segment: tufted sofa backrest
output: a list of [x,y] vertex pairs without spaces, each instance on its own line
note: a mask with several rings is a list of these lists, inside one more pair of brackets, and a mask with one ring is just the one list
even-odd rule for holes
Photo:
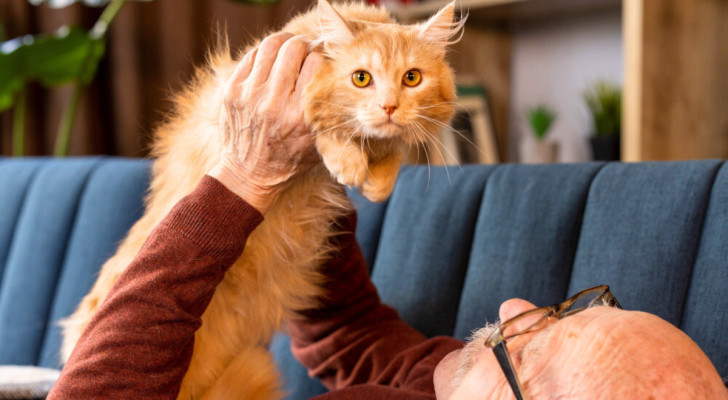
[[[583,288],[606,282],[624,307],[652,312],[680,327],[703,348],[723,376],[728,375],[728,340],[723,339],[728,320],[728,167],[722,161],[693,161],[689,162],[471,166],[442,168],[406,167],[402,171],[393,196],[385,203],[373,204],[350,192],[360,214],[357,235],[383,300],[397,308],[404,319],[427,335],[453,335],[462,339],[486,321],[495,321],[500,302],[513,297],[525,298],[541,306],[554,303]],[[58,366],[59,332],[55,322],[72,311],[94,281],[99,268],[143,211],[143,197],[149,183],[149,161],[111,158],[49,159],[0,159],[0,364]],[[271,344],[292,399],[303,399],[323,390],[291,357],[285,336],[279,335]]]

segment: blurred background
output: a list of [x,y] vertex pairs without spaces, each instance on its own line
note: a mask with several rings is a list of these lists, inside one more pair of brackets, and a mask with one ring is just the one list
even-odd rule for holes
[[[469,13],[463,40],[448,54],[457,74],[461,105],[452,129],[441,132],[439,149],[430,148],[427,155],[432,163],[551,162],[579,162],[595,159],[632,161],[728,158],[728,0],[459,0],[458,6]],[[215,45],[217,32],[227,34],[233,49],[243,47],[255,38],[282,26],[290,17],[312,6],[311,0],[281,0],[270,3],[250,3],[228,0],[162,0],[121,2],[106,31],[94,37],[101,44],[96,72],[48,80],[26,71],[22,82],[9,79],[24,72],[18,61],[18,48],[54,35],[62,26],[76,26],[98,34],[98,22],[108,5],[103,0],[80,2],[1,0],[0,7],[1,40],[0,61],[0,154],[48,155],[58,151],[59,126],[67,125],[68,104],[76,102],[66,153],[71,156],[98,154],[146,157],[153,132],[171,108],[170,96],[193,76],[194,66],[204,64],[206,52]],[[401,23],[412,23],[425,19],[448,2],[441,0],[384,3]],[[55,50],[46,49],[32,65],[57,65]]]

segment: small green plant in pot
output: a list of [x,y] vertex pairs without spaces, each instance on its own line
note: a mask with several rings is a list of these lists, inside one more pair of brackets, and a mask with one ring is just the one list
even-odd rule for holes
[[534,135],[537,140],[543,140],[546,136],[556,116],[555,112],[550,107],[541,104],[540,106],[534,107],[527,110],[527,116],[529,124]]
[[592,132],[590,140],[594,160],[620,160],[621,113],[622,91],[620,86],[606,81],[600,81],[595,83],[592,87],[583,93],[583,97],[590,111],[592,119]]
[[544,105],[540,105],[526,109],[526,119],[532,135],[521,142],[521,161],[529,163],[548,163],[556,161],[557,151],[556,143],[546,140],[551,127],[556,118],[556,114],[554,110],[548,106]]

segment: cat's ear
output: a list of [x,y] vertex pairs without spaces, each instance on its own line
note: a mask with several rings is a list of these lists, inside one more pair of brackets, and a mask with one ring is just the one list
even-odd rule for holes
[[422,39],[433,44],[444,46],[458,42],[462,36],[462,29],[467,16],[463,15],[458,21],[455,21],[455,0],[444,7],[428,20],[419,26],[419,34]]
[[318,2],[317,9],[321,31],[320,33],[319,42],[335,44],[338,43],[345,43],[351,41],[354,37],[351,27],[347,21],[339,14],[327,0],[319,0]]

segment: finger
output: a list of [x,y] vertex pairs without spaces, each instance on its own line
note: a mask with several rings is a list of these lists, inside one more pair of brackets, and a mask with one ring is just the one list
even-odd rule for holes
[[499,311],[499,316],[501,321],[506,321],[514,317],[519,314],[532,309],[536,308],[536,306],[529,302],[518,298],[514,298],[506,301],[501,304]]
[[280,48],[293,35],[285,32],[280,32],[267,37],[260,43],[253,68],[246,82],[246,86],[252,89],[256,89],[264,84],[268,78],[272,67],[276,59]]
[[303,120],[304,116],[303,105],[302,103],[304,90],[311,81],[320,68],[324,61],[323,56],[317,52],[311,52],[307,57],[302,66],[296,82],[295,89],[290,99],[289,105],[292,114],[297,115],[299,119]]
[[231,80],[237,83],[242,83],[250,74],[254,65],[258,48],[256,47],[248,52],[238,64],[235,69],[231,77]]
[[320,68],[324,61],[323,56],[317,52],[311,52],[306,58],[297,79],[294,92],[294,96],[296,99],[300,99],[306,86],[313,78],[313,77]]
[[295,37],[288,40],[281,48],[275,63],[272,68],[270,77],[271,87],[271,94],[276,98],[288,98],[294,90],[299,73],[308,53],[308,43],[303,40],[299,37]]
[[240,98],[242,88],[241,86],[252,70],[255,60],[257,52],[257,47],[248,52],[238,64],[231,75],[226,84],[226,98],[232,100]]

